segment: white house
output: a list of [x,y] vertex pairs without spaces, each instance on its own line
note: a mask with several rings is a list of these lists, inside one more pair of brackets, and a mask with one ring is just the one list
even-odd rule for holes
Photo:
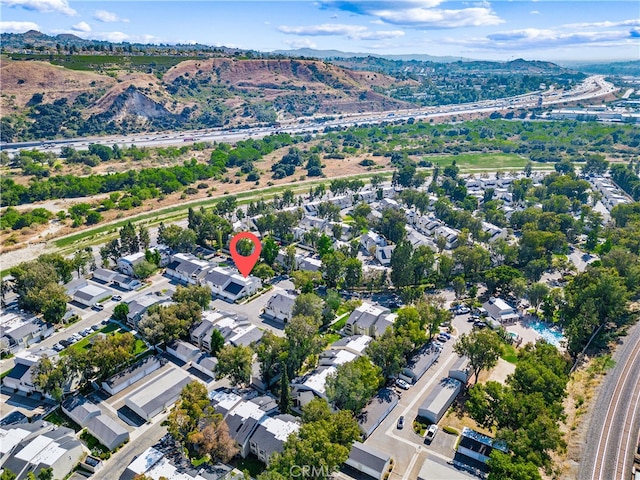
[[76,290],[72,296],[72,299],[78,303],[87,306],[91,306],[98,302],[102,299],[111,295],[113,291],[96,285],[91,284]]
[[516,310],[516,309],[500,298],[492,297],[486,302],[482,306],[489,314],[492,319],[502,324],[511,324],[516,322],[520,317]]
[[351,313],[345,325],[344,330],[347,335],[367,335],[372,337],[376,337],[383,334],[386,329],[392,324],[395,317],[388,308],[383,307],[379,305],[375,305],[365,301]]
[[220,297],[229,301],[234,302],[241,298],[255,294],[262,288],[262,283],[260,279],[251,275],[246,278],[230,269],[222,267],[215,267],[208,270],[202,281],[204,285],[207,285],[211,289],[212,295]]
[[295,296],[285,293],[277,293],[270,298],[264,310],[264,314],[269,317],[282,321],[286,324],[292,317],[292,313],[295,300]]
[[387,245],[385,246],[376,246],[375,255],[376,258],[380,264],[386,266],[390,265],[391,260],[391,256],[396,245]]
[[132,254],[122,257],[117,260],[117,267],[119,271],[125,274],[130,276],[134,276],[134,267],[141,263],[141,262],[145,260],[145,252],[137,252]]
[[201,284],[208,271],[217,264],[200,259],[190,254],[178,253],[172,256],[171,261],[167,266],[165,272],[168,276],[186,284],[196,285]]
[[369,231],[360,237],[360,243],[363,249],[368,253],[371,251],[369,250],[378,246],[385,246],[386,244],[385,238],[373,231]]

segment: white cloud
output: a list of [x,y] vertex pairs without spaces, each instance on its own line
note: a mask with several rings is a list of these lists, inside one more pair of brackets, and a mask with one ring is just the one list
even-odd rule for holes
[[301,39],[293,39],[285,40],[285,44],[290,47],[295,49],[302,48],[317,48],[317,44],[306,38]]
[[457,10],[445,9],[436,9],[414,8],[395,10],[379,10],[371,12],[382,20],[387,23],[417,28],[452,28],[476,26],[484,26],[497,25],[505,22],[493,12],[490,8],[482,7],[474,7]]
[[635,27],[640,26],[640,18],[614,22],[609,21],[597,22],[588,22],[580,23],[566,24],[562,25],[562,28],[580,29],[581,28],[608,28],[630,26]]
[[638,42],[632,31],[620,30],[582,30],[570,31],[564,28],[554,29],[547,29],[527,28],[515,30],[499,32],[479,38],[469,38],[465,39],[455,38],[441,39],[442,43],[462,45],[475,49],[490,50],[516,51],[564,48],[609,47],[631,45]]
[[104,23],[123,22],[127,23],[130,21],[125,18],[121,18],[115,13],[104,10],[98,10],[94,12],[94,18],[99,21]]
[[540,12],[536,10],[532,10],[531,12],[530,10],[530,14],[536,15],[540,15]]
[[80,32],[90,32],[91,28],[89,24],[83,21],[82,21],[77,24],[72,26],[72,30]]
[[46,13],[61,13],[70,16],[74,16],[78,14],[74,9],[70,7],[67,0],[3,0],[2,4],[9,7],[21,7],[28,10],[36,11]]
[[380,1],[327,1],[322,3],[322,8],[335,8],[355,14],[377,17],[381,22],[415,28],[449,28],[498,25],[505,22],[491,9],[489,2],[485,0],[479,2],[467,3],[465,8],[457,9],[450,9],[436,8],[444,1],[440,0],[415,0],[394,2],[386,0]]
[[33,22],[11,21],[0,21],[0,31],[8,33],[23,33],[29,30],[40,30],[39,25]]
[[93,32],[87,37],[92,39],[101,40],[117,43],[130,39],[129,35],[122,32],[115,31],[113,32]]
[[363,26],[343,24],[319,24],[321,25],[299,26],[280,26],[278,29],[281,33],[304,36],[345,36],[350,39],[357,40],[379,40],[397,38],[405,35],[405,32],[401,30],[375,31],[370,31],[367,27]]
[[368,29],[363,26],[350,25],[344,24],[319,24],[321,25],[299,26],[288,26],[284,25],[279,27],[278,29],[281,33],[308,36],[321,36],[344,35],[349,36],[360,32],[364,32]]

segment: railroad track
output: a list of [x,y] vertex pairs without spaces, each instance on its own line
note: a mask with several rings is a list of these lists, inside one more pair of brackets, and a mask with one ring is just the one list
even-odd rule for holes
[[602,432],[599,438],[593,467],[591,479],[596,480],[627,480],[631,475],[631,468],[633,464],[633,456],[631,451],[634,447],[634,441],[636,437],[635,427],[639,415],[640,399],[640,335],[635,341],[630,354],[626,361],[609,402]]

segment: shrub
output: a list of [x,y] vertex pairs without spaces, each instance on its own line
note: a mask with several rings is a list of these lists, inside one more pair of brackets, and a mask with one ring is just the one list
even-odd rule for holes
[[443,431],[449,434],[455,435],[459,435],[459,431],[458,430],[454,428],[449,426],[445,426],[444,428],[443,426]]

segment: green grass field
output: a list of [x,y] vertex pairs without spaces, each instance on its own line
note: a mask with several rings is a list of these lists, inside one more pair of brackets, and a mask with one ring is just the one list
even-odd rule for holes
[[[78,351],[84,350],[88,350],[92,347],[91,338],[98,334],[98,333],[119,335],[123,333],[118,325],[114,323],[110,323],[98,331],[93,333],[76,343],[70,346],[66,349],[60,352],[60,355],[66,355],[71,348]],[[141,340],[136,338],[135,342],[134,355],[138,355],[146,350],[146,344]]]
[[[439,156],[430,156],[425,158],[434,163],[442,167],[452,164],[454,160],[462,172],[473,169],[483,169],[488,171],[494,169],[523,169],[529,160],[516,154],[503,154],[499,153],[481,154],[483,153],[473,154],[466,154]],[[546,165],[544,164],[533,162],[533,168],[542,167]]]
[[517,351],[513,345],[507,344],[503,344],[502,347],[502,351],[501,358],[510,363],[516,364],[517,362]]

